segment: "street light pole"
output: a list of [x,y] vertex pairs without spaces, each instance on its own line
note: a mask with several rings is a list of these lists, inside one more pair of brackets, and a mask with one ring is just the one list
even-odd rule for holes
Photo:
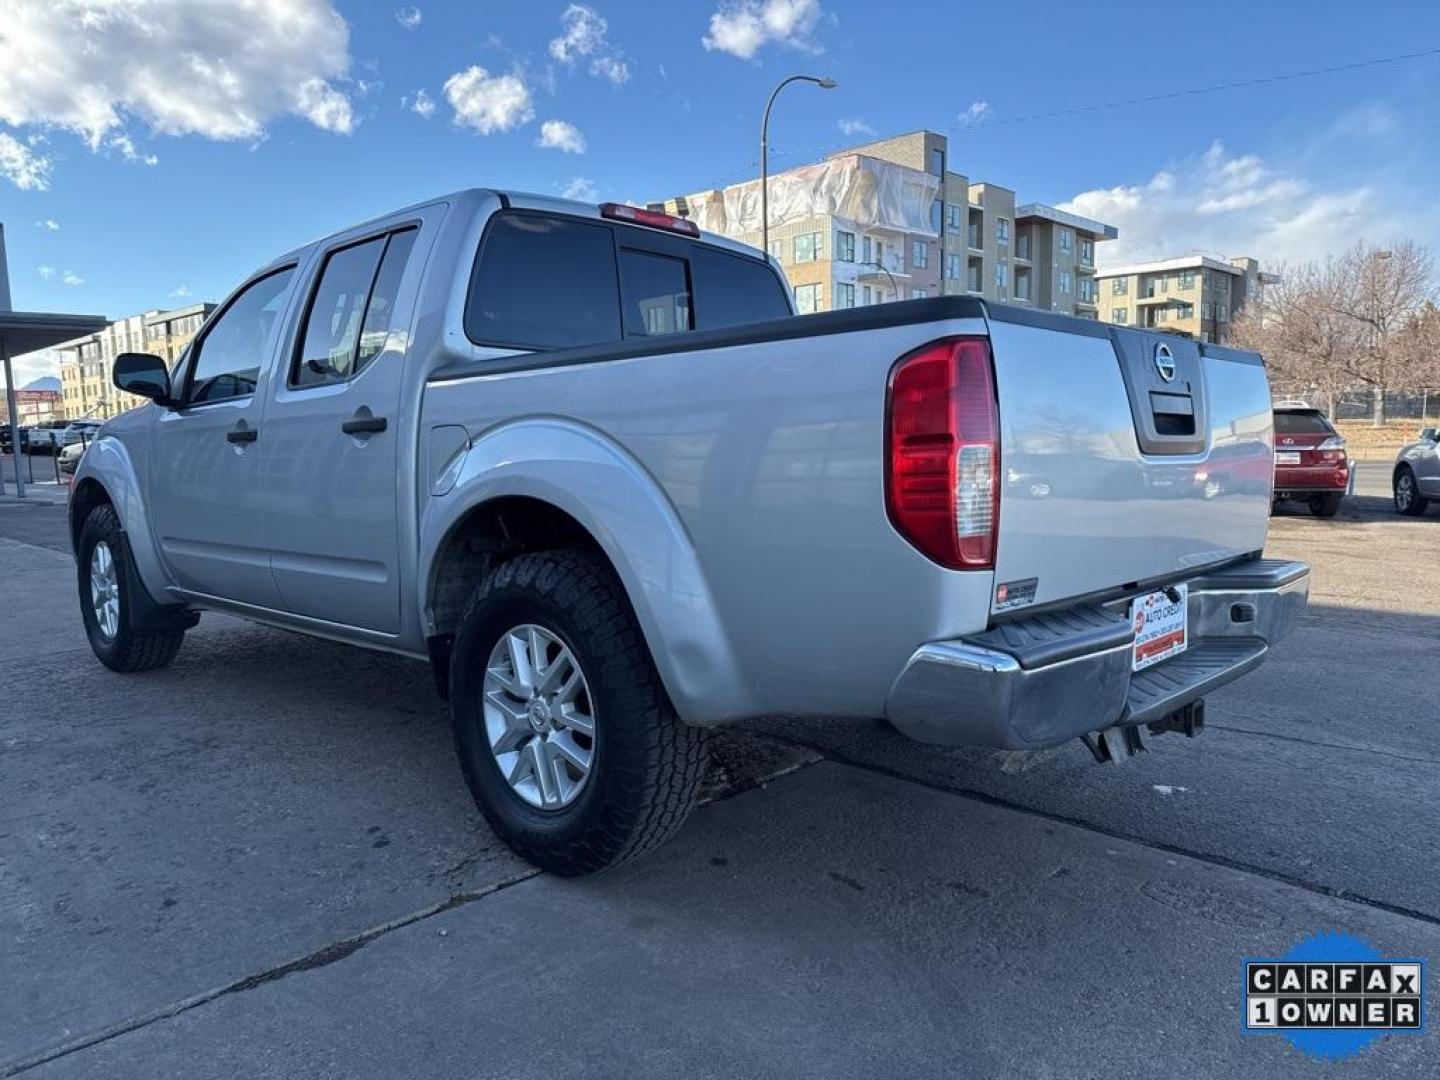
[[878,260],[865,265],[871,265],[885,273],[890,282],[892,290],[892,297],[898,301],[898,287],[893,273]]
[[760,164],[761,168],[762,236],[762,248],[768,258],[769,253],[768,242],[768,125],[772,106],[781,90],[790,83],[799,81],[812,83],[823,89],[833,89],[838,85],[832,78],[803,75],[793,75],[781,81],[772,92],[767,102],[762,119]]

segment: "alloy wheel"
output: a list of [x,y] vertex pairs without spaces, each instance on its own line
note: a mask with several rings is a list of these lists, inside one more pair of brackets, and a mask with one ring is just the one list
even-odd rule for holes
[[483,696],[483,717],[490,748],[500,771],[510,788],[529,805],[544,810],[561,810],[571,805],[584,789],[594,766],[597,743],[594,707],[586,678],[572,650],[555,634],[541,626],[527,623],[515,626],[502,635],[493,648],[486,668]]
[[92,607],[99,632],[106,641],[113,640],[118,630],[120,610],[120,594],[114,556],[111,548],[106,541],[100,541],[93,549],[90,564],[90,587]]

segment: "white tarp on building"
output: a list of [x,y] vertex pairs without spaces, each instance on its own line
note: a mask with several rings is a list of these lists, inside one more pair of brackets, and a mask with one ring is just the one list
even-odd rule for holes
[[[855,153],[771,175],[769,189],[769,226],[774,229],[818,215],[832,215],[849,220],[862,227],[888,228],[937,235],[931,220],[931,206],[939,190],[939,179],[930,174]],[[687,197],[690,216],[701,229],[734,237],[761,231],[760,184],[757,180]]]

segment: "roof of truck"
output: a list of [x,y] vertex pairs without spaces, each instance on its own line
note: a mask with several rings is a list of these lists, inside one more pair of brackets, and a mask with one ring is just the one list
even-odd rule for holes
[[[314,248],[340,236],[406,213],[442,203],[458,204],[488,198],[500,198],[519,208],[545,210],[602,220],[598,204],[509,189],[468,188],[431,198],[392,210],[317,238],[269,261],[261,272],[279,264],[298,260]],[[696,240],[746,256],[767,260],[767,256],[758,249],[719,234],[702,230]],[[637,229],[647,227],[626,222],[617,222]]]

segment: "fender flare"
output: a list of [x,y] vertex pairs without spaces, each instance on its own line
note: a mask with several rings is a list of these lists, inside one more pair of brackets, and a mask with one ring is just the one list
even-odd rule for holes
[[[93,481],[103,489],[119,517],[136,571],[145,590],[158,606],[168,597],[168,576],[161,561],[149,520],[138,475],[128,451],[120,440],[112,436],[101,435],[86,451],[73,479],[72,492],[78,490],[85,481]],[[73,494],[69,512],[72,538],[77,536],[81,523],[74,520],[74,500]]]
[[478,435],[443,472],[455,482],[443,495],[425,495],[420,524],[419,605],[427,634],[435,631],[431,600],[437,557],[450,535],[473,510],[493,500],[513,496],[529,497],[552,505],[580,523],[607,556],[625,588],[661,678],[681,718],[705,727],[750,714],[738,665],[689,534],[663,489],[638,460],[602,433],[573,421],[546,416],[505,422]]

